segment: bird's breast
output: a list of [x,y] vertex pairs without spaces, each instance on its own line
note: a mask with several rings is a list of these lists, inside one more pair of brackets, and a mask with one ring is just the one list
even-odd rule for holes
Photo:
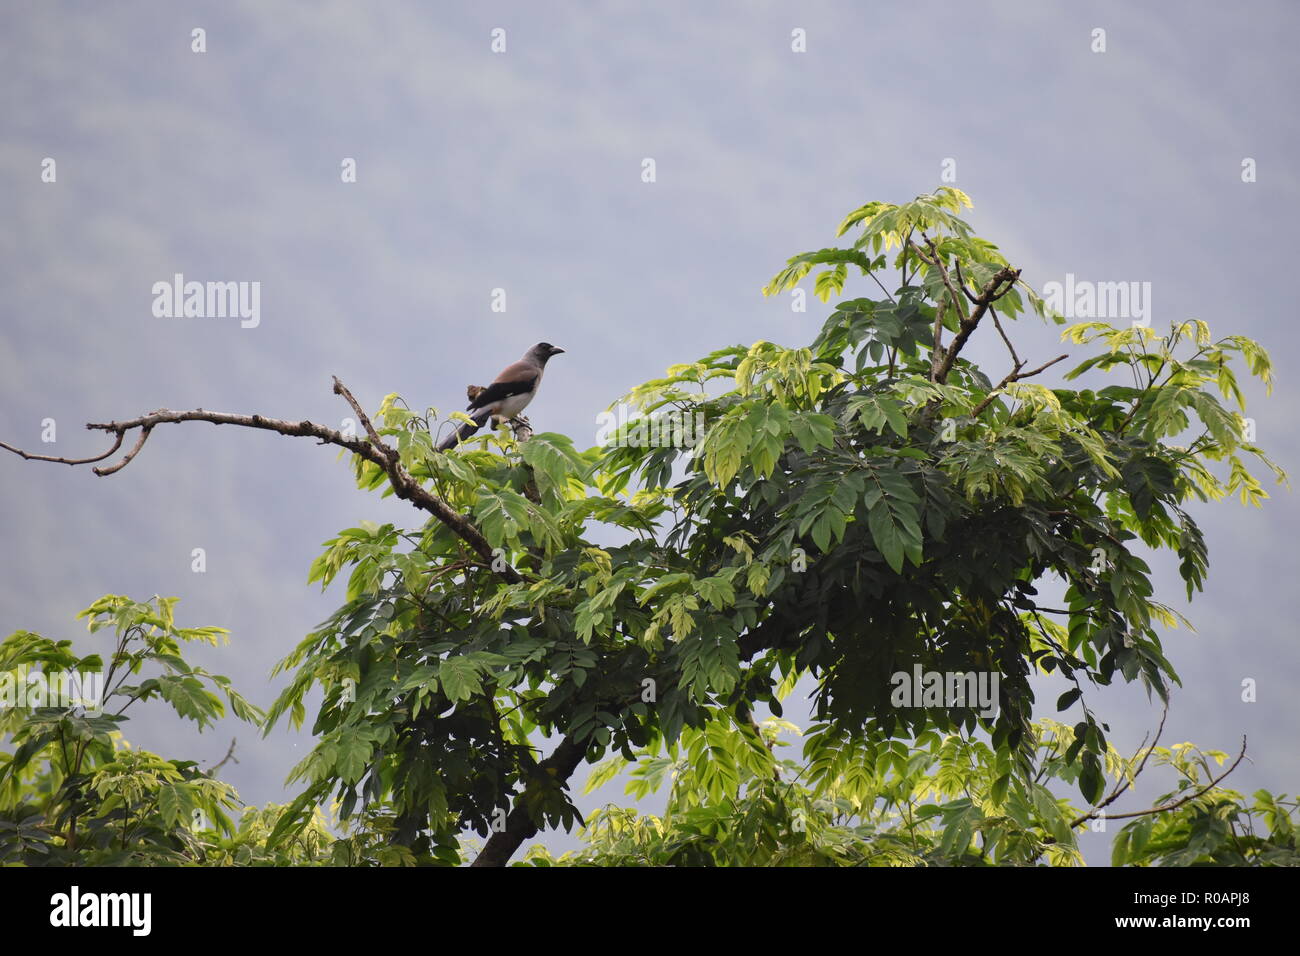
[[499,418],[510,419],[516,417],[530,402],[533,396],[532,392],[510,396],[502,400],[495,413]]

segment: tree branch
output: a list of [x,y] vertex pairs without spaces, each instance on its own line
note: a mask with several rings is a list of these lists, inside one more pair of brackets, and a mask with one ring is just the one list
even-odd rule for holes
[[973,303],[977,301],[975,295],[969,291],[965,278],[962,273],[960,258],[954,258],[954,266],[957,276],[957,285],[969,301]]
[[[112,447],[100,455],[83,459],[59,458],[32,454],[0,442],[1,447],[25,459],[57,462],[71,465],[88,464],[106,459],[120,448],[127,432],[140,429],[136,443],[124,457],[112,465],[91,469],[99,477],[110,475],[122,469],[138,455],[157,425],[197,421],[267,430],[291,437],[307,437],[345,449],[378,466],[385,472],[396,496],[433,515],[491,565],[497,556],[488,541],[470,520],[420,484],[401,463],[397,451],[382,441],[370,420],[352,394],[336,377],[333,391],[348,402],[369,436],[367,440],[351,439],[336,430],[306,420],[294,421],[258,415],[231,414],[200,409],[181,411],[162,409],[128,420],[86,424],[88,429],[109,432],[116,436]],[[497,562],[495,573],[509,584],[525,580],[513,567]]]
[[1012,343],[1002,327],[995,309],[991,305],[989,311],[994,323],[995,327],[1008,349],[1015,369],[1021,367],[1023,364],[1019,359]]
[[932,368],[931,380],[943,384],[955,363],[963,347],[992,303],[1004,296],[1013,288],[1020,275],[1020,270],[1005,267],[997,272],[974,300],[975,307],[970,316],[961,320],[960,328],[949,347],[942,354],[942,360],[936,368]]
[[[939,273],[942,281],[952,299],[958,315],[962,320],[966,319],[965,311],[961,304],[963,296],[958,294],[951,281],[935,242],[922,232],[922,236],[926,242],[932,257],[926,257],[915,243],[911,243],[912,249],[923,262],[934,267]],[[972,302],[976,301],[962,284],[962,291]]]
[[[537,834],[538,828],[524,804],[525,789],[506,818],[505,830],[492,834],[472,863],[472,867],[503,867],[523,843]],[[586,746],[575,741],[573,737],[565,737],[551,754],[537,765],[541,777],[552,776],[557,783],[564,783],[577,769],[585,758]]]
[[0,441],[0,447],[13,453],[27,460],[34,460],[68,464],[72,466],[94,463],[106,459],[116,452],[123,442],[123,433],[119,432],[113,445],[108,450],[97,456],[81,459],[72,459],[61,457],[39,455],[27,452],[21,449]]
[[228,762],[233,762],[237,764],[240,762],[234,756],[237,740],[232,738],[229,748],[224,758],[207,771],[207,775],[214,777],[219,769]]
[[[1092,809],[1092,815],[1081,816],[1070,824],[1071,829],[1095,817],[1096,811],[1102,810],[1121,796],[1144,770],[1147,761],[1157,745],[1163,732],[1168,710],[1167,704],[1162,710],[1162,715],[1150,747],[1146,748],[1138,765],[1131,777],[1126,777],[1118,783],[1110,795],[1104,800]],[[1143,743],[1139,745],[1138,752],[1142,752],[1146,744],[1146,739],[1144,735]]]
[[352,408],[366,431],[373,446],[384,458],[386,462],[393,459],[395,452],[383,442],[363,409],[347,387],[335,376],[332,380],[334,393],[342,396]]
[[1021,372],[1020,369],[1024,363],[1019,363],[1014,370],[1002,379],[970,413],[972,418],[977,418],[982,411],[997,397],[997,393],[1008,384],[1040,373],[1052,365],[1066,359],[1067,355],[1063,354],[1032,370]]
[[[1243,735],[1242,747],[1236,759],[1223,773],[1198,790],[1170,803],[1140,811],[1121,814],[1105,814],[1107,820],[1124,819],[1133,818],[1172,811],[1211,790],[1236,769],[1246,754],[1247,740]],[[1088,813],[1079,817],[1069,824],[1071,829],[1101,815],[1103,807],[1111,801],[1107,801]]]
[[[951,282],[936,245],[922,230],[922,236],[931,252],[931,257],[927,257],[915,243],[911,242],[912,249],[920,260],[938,271],[942,281],[948,292],[959,321],[964,321],[966,317],[962,299]],[[933,330],[933,341],[931,361],[931,371],[932,381],[939,369],[945,354],[942,339],[944,304],[940,303],[936,309]],[[970,299],[970,294],[962,283],[962,292]]]

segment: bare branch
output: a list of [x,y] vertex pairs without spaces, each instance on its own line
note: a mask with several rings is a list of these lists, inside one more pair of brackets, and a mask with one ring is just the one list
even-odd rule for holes
[[[1151,742],[1150,747],[1146,747],[1146,740],[1145,735],[1136,752],[1143,754],[1141,760],[1131,776],[1127,776],[1117,785],[1110,795],[1093,809],[1094,813],[1103,809],[1112,803],[1128,790],[1131,785],[1143,771],[1148,759],[1160,740],[1168,713],[1168,708],[1166,704],[1162,709],[1161,719]],[[1089,820],[1090,816],[1084,816],[1069,824],[1071,828]]]
[[970,413],[972,418],[977,418],[982,411],[997,397],[998,392],[1008,384],[1040,373],[1050,366],[1066,359],[1067,355],[1063,354],[1034,369],[1022,372],[1017,369],[1003,378]]
[[384,457],[386,462],[392,459],[395,451],[388,447],[381,439],[364,410],[346,386],[335,376],[333,380],[333,391],[343,397],[353,409],[375,448]]
[[228,762],[232,762],[238,764],[239,762],[234,756],[237,740],[233,738],[226,754],[222,759],[207,771],[208,776],[214,776],[218,770]]
[[992,303],[1004,296],[1013,288],[1020,275],[1020,270],[1004,267],[993,276],[974,301],[975,307],[970,316],[961,320],[961,327],[936,368],[932,368],[931,380],[940,384],[944,383],[965,344]]
[[33,460],[67,464],[71,466],[89,464],[104,460],[116,452],[123,442],[125,432],[118,432],[115,443],[108,450],[97,456],[81,459],[72,459],[61,457],[39,455],[27,452],[21,449],[0,441],[0,447],[13,453],[27,460]]
[[957,275],[957,284],[959,289],[963,292],[967,299],[973,303],[977,301],[976,296],[968,290],[966,281],[962,273],[960,258],[954,258],[954,265]]
[[[121,436],[126,432],[137,428],[150,430],[160,424],[177,423],[188,421],[205,421],[215,425],[229,424],[272,431],[292,437],[316,437],[324,443],[337,445],[374,461],[373,451],[367,443],[346,438],[339,432],[308,421],[290,421],[258,415],[243,415],[202,410],[178,411],[161,409],[129,420],[87,424],[87,429],[111,432],[119,437],[111,450],[100,457],[86,460],[86,464],[107,457],[121,445]],[[21,455],[17,449],[9,449]]]
[[1014,370],[1021,368],[1023,364],[1019,359],[1012,343],[1002,327],[995,309],[990,305],[989,311],[996,328],[1008,349],[1012,359]]
[[[403,466],[396,450],[384,443],[366,414],[349,390],[335,377],[333,390],[346,399],[367,432],[369,440],[351,439],[336,430],[306,420],[296,421],[253,415],[230,414],[199,409],[184,411],[162,409],[128,420],[88,424],[87,429],[111,432],[116,437],[113,446],[102,455],[86,459],[66,459],[35,455],[6,444],[0,446],[26,459],[52,461],[70,464],[87,464],[106,459],[121,447],[126,432],[140,428],[140,435],[134,447],[118,462],[108,467],[92,469],[97,475],[106,476],[121,470],[135,458],[156,426],[191,421],[202,421],[217,425],[233,425],[271,431],[290,437],[313,437],[321,443],[341,447],[380,467],[386,474],[396,496],[431,514],[449,528],[490,565],[498,557],[489,543],[473,523],[438,496],[428,491]],[[495,573],[510,584],[525,580],[515,569],[498,561]]]
[[[152,431],[152,425],[147,425],[142,427],[140,435],[135,444],[125,456],[115,464],[105,467],[97,467],[91,470],[100,477],[111,475],[124,467],[140,452]],[[118,438],[119,445],[123,436],[119,433]]]
[[[1243,736],[1241,749],[1236,759],[1224,772],[1203,787],[1172,802],[1144,810],[1121,814],[1105,814],[1107,820],[1126,819],[1168,812],[1172,811],[1210,791],[1235,770],[1246,755],[1247,739]],[[1071,829],[1102,815],[1102,804],[1087,814],[1080,816],[1069,824]]]

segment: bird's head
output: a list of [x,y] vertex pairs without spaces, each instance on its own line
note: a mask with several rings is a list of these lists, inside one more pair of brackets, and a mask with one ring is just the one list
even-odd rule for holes
[[564,352],[564,349],[554,346],[546,342],[541,342],[531,348],[526,356],[533,359],[540,364],[544,365],[550,357]]

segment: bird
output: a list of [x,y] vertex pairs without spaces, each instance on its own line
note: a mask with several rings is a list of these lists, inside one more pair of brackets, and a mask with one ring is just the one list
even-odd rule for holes
[[490,418],[497,424],[514,419],[533,399],[541,382],[547,362],[552,357],[566,351],[545,341],[531,347],[521,359],[507,366],[488,387],[473,395],[466,410],[475,423],[463,423],[439,444],[438,451],[446,451],[479,430]]

